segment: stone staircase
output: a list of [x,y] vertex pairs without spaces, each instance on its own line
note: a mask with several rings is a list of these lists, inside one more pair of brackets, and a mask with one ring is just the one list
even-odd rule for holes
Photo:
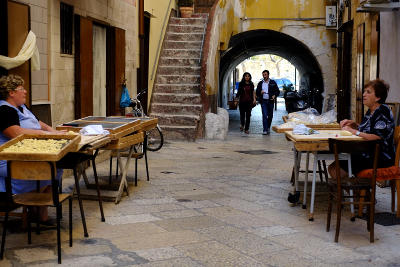
[[198,137],[202,137],[203,128],[202,123],[202,119],[204,116],[201,102],[200,89],[201,54],[204,37],[208,19],[208,14],[195,14],[190,18],[181,18],[171,17],[164,40],[163,48],[160,56],[156,78],[153,90],[150,111],[151,116],[158,117],[160,126],[166,139],[175,139],[194,140]]

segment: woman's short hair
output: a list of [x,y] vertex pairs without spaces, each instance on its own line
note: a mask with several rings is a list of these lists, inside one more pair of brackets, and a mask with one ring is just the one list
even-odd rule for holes
[[390,86],[383,80],[379,79],[375,79],[375,80],[370,81],[363,87],[366,88],[371,87],[373,88],[375,92],[375,96],[379,98],[378,103],[381,104],[385,103],[388,93]]
[[18,87],[24,84],[24,81],[19,75],[11,74],[7,76],[2,76],[0,79],[0,100],[5,100],[8,98],[10,90],[11,91],[13,91]]

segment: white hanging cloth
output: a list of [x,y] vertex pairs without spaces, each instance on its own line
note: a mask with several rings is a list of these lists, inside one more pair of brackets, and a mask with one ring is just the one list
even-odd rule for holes
[[19,66],[26,62],[27,60],[32,59],[31,64],[32,70],[40,70],[40,61],[39,52],[36,43],[36,35],[31,31],[30,31],[22,47],[17,56],[13,57],[13,58],[0,55],[0,66],[8,70]]

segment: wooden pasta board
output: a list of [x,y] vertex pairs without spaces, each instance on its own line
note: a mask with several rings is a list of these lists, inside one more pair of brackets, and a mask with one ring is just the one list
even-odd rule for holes
[[[63,157],[69,152],[76,152],[80,141],[80,135],[71,134],[59,135],[43,134],[45,135],[31,134],[24,134],[20,135],[13,139],[0,146],[0,160],[8,160],[31,161],[58,161]],[[70,141],[56,153],[41,153],[7,152],[3,152],[4,149],[11,146],[20,141],[26,139],[32,139],[30,138],[43,139],[69,139]]]
[[[64,130],[78,132],[84,127],[88,125],[94,125],[98,124],[102,125],[104,129],[110,131],[109,137],[112,139],[117,139],[121,137],[129,134],[135,131],[135,126],[138,126],[141,122],[140,118],[132,117],[113,116],[107,117],[98,117],[90,116],[81,119],[72,121],[56,127],[57,130]],[[70,126],[67,125],[70,124]]]
[[[323,130],[327,129],[332,130],[339,130],[341,129],[339,124],[335,123],[336,124],[308,124],[305,126],[316,130]],[[292,128],[279,128],[278,126],[274,125],[273,127],[272,125],[272,130],[278,133],[283,133],[287,131],[291,131],[294,129]]]
[[302,141],[306,142],[321,141],[326,141],[330,138],[336,138],[342,140],[363,140],[363,138],[354,135],[348,136],[341,136],[340,134],[340,130],[318,130],[320,134],[302,135],[297,135],[292,133],[294,132],[290,131],[286,131],[285,133],[288,138],[293,141],[297,142]]
[[144,141],[144,133],[142,132],[140,132],[135,134],[126,136],[118,139],[118,142],[112,142],[107,145],[101,149],[108,150],[116,150],[128,148],[133,145],[141,143]]
[[144,131],[148,131],[154,128],[155,128],[158,123],[158,118],[148,117],[140,117],[141,122],[142,126],[142,130]]

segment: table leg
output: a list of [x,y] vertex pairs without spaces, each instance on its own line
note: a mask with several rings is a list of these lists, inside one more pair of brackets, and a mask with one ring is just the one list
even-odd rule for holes
[[309,153],[307,150],[306,159],[306,168],[305,173],[304,188],[303,199],[303,203],[302,208],[305,209],[306,209],[307,198],[307,194],[308,178],[309,162],[310,151]]
[[78,200],[80,208],[80,210],[82,221],[84,232],[84,236],[87,237],[88,237],[88,233],[85,219],[85,215],[84,213],[82,201],[80,195],[79,178],[77,172],[76,167],[74,167],[73,171],[75,182],[75,186],[77,193]]
[[95,161],[95,159],[98,153],[98,149],[97,149],[94,155],[91,160],[92,161],[94,176],[95,181],[96,185],[98,199],[101,216],[101,221],[104,222],[105,220],[103,209],[101,196],[100,192],[100,188],[98,180],[97,171]]
[[314,208],[315,195],[316,183],[316,173],[318,161],[318,158],[317,153],[314,153],[313,173],[312,188],[311,197],[310,210],[309,221],[313,221],[314,220],[313,216]]
[[133,146],[131,146],[129,150],[129,154],[128,154],[126,162],[124,167],[123,168],[119,150],[117,153],[117,160],[119,163],[121,170],[121,179],[119,189],[115,200],[115,204],[118,204],[122,196],[124,190],[126,190],[126,191],[129,196],[128,186],[127,179],[126,181],[127,172],[129,165],[130,160],[133,152]]
[[[348,163],[348,173],[349,177],[351,177],[353,176],[352,171],[351,160],[351,156],[350,154],[346,154],[347,159]],[[355,217],[354,204],[353,205],[354,199],[352,198],[350,198],[350,200],[352,203],[351,205],[350,203],[351,215],[351,221],[355,221]],[[350,195],[353,195],[353,190],[350,190]]]

